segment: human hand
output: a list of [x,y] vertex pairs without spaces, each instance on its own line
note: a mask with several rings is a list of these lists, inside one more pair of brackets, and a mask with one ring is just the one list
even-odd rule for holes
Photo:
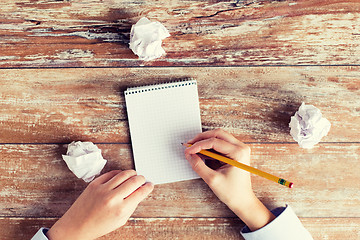
[[154,187],[152,183],[145,183],[145,178],[137,173],[133,170],[114,170],[98,177],[90,183],[84,191],[65,214],[59,219],[47,233],[47,237],[51,240],[64,239],[70,239],[75,240],[82,239],[86,240],[95,239],[115,230],[124,225],[135,210],[139,203],[147,197],[152,191]]
[[255,230],[264,226],[275,218],[271,213],[258,199],[253,192],[251,182],[250,173],[236,167],[226,164],[215,170],[208,167],[202,159],[197,155],[201,150],[212,149],[230,158],[245,164],[250,165],[250,148],[229,133],[220,129],[200,133],[187,143],[193,144],[185,150],[185,156],[191,165],[193,169],[209,186],[217,197],[224,203],[238,216],[244,221],[251,230]]

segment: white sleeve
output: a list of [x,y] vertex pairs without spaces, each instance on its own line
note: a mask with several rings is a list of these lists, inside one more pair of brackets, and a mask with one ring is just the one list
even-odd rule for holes
[[300,221],[293,211],[289,205],[285,207],[279,208],[272,211],[276,218],[271,222],[262,228],[255,231],[251,232],[248,227],[244,227],[241,231],[241,235],[243,236],[245,240],[290,240],[288,239],[295,240],[313,240],[313,239],[309,232],[305,229]]
[[46,234],[46,232],[50,229],[45,228],[41,228],[32,238],[31,240],[48,240],[48,239],[45,234]]

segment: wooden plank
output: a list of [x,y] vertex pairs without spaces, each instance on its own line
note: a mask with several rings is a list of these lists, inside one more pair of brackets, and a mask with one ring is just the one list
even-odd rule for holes
[[[303,150],[294,144],[251,144],[252,152],[252,166],[293,181],[295,185],[293,190],[259,177],[253,176],[253,186],[257,195],[270,209],[287,204],[291,205],[299,217],[360,217],[360,192],[357,184],[360,180],[358,172],[358,165],[360,153],[360,144],[351,143],[345,144],[328,144],[324,143],[311,150]],[[61,145],[46,144],[28,145],[19,145],[0,145],[0,181],[2,185],[0,191],[0,216],[34,217],[38,216],[49,217],[59,217],[69,208],[86,185],[81,179],[77,179],[67,168],[60,155],[67,150]],[[157,185],[151,195],[143,202],[139,206],[133,217],[234,217],[233,213],[217,199],[204,182],[199,179],[168,184]],[[114,169],[127,169],[134,168],[129,144],[98,144],[108,162],[104,172]]]
[[186,77],[194,77],[198,82],[202,123],[204,130],[221,127],[231,132],[245,142],[293,142],[288,125],[291,116],[296,112],[302,101],[317,106],[332,124],[329,135],[321,140],[327,142],[355,142],[359,140],[355,132],[360,132],[360,67],[261,67],[245,68],[241,67],[217,68],[184,68],[146,68],[68,69],[6,69],[0,70],[0,75],[3,79],[0,83],[0,142],[5,143],[65,143],[74,140],[89,140],[95,142],[112,142],[129,143],[128,126],[123,91],[128,87],[176,80]]
[[[235,240],[244,239],[240,236],[239,232],[243,225],[237,218],[130,218],[127,224],[121,228],[99,239],[127,239],[131,240],[136,239],[188,239],[193,240],[204,239],[219,240],[224,239]],[[358,240],[360,237],[360,218],[301,218],[300,220],[313,236],[314,240],[332,239],[343,240]],[[41,227],[45,226],[49,227],[57,220],[52,218],[0,218],[0,238],[4,240],[21,239],[30,239],[37,231]]]
[[[208,239],[241,239],[239,231],[243,225],[240,220],[236,219],[214,218],[209,219],[205,218],[196,219],[188,218],[130,218],[127,224],[121,228],[99,239],[102,239],[125,239]],[[37,231],[41,227],[46,226],[50,227],[57,219],[45,219],[41,218],[37,219],[31,218],[27,218],[23,219],[19,218],[0,218],[0,238],[4,240],[17,239],[30,239]]]
[[[160,4],[156,1],[99,1],[95,0],[77,1],[53,1],[3,0],[0,4],[1,13],[0,20],[0,67],[119,66],[136,66],[141,65],[154,66],[235,65],[253,65],[344,64],[359,64],[358,53],[360,49],[360,2],[356,0],[319,0],[284,1],[268,0],[240,1],[237,5],[232,1],[192,1],[188,0],[166,1]],[[143,16],[162,22],[169,30],[172,36],[163,41],[164,48],[167,53],[166,57],[150,62],[140,62],[128,47],[130,27]]]

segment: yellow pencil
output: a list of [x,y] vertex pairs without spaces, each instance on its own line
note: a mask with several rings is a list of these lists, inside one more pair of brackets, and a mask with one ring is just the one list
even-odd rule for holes
[[[212,158],[231,165],[247,171],[249,172],[265,178],[272,181],[276,182],[287,187],[291,188],[293,187],[293,183],[281,178],[277,177],[273,175],[260,170],[234,160],[216,153],[211,152],[206,150],[201,150],[199,153]],[[182,143],[185,146],[190,148],[191,144],[186,144]]]

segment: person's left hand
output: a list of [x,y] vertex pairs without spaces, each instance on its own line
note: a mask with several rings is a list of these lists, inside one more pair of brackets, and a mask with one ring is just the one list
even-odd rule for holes
[[124,225],[135,210],[139,203],[147,197],[152,191],[154,187],[152,183],[145,183],[145,178],[139,175],[133,170],[116,170],[104,174],[98,177],[90,183],[84,191],[70,208],[54,225],[46,234],[50,240],[65,239],[77,240],[80,239],[94,239],[102,236]]

